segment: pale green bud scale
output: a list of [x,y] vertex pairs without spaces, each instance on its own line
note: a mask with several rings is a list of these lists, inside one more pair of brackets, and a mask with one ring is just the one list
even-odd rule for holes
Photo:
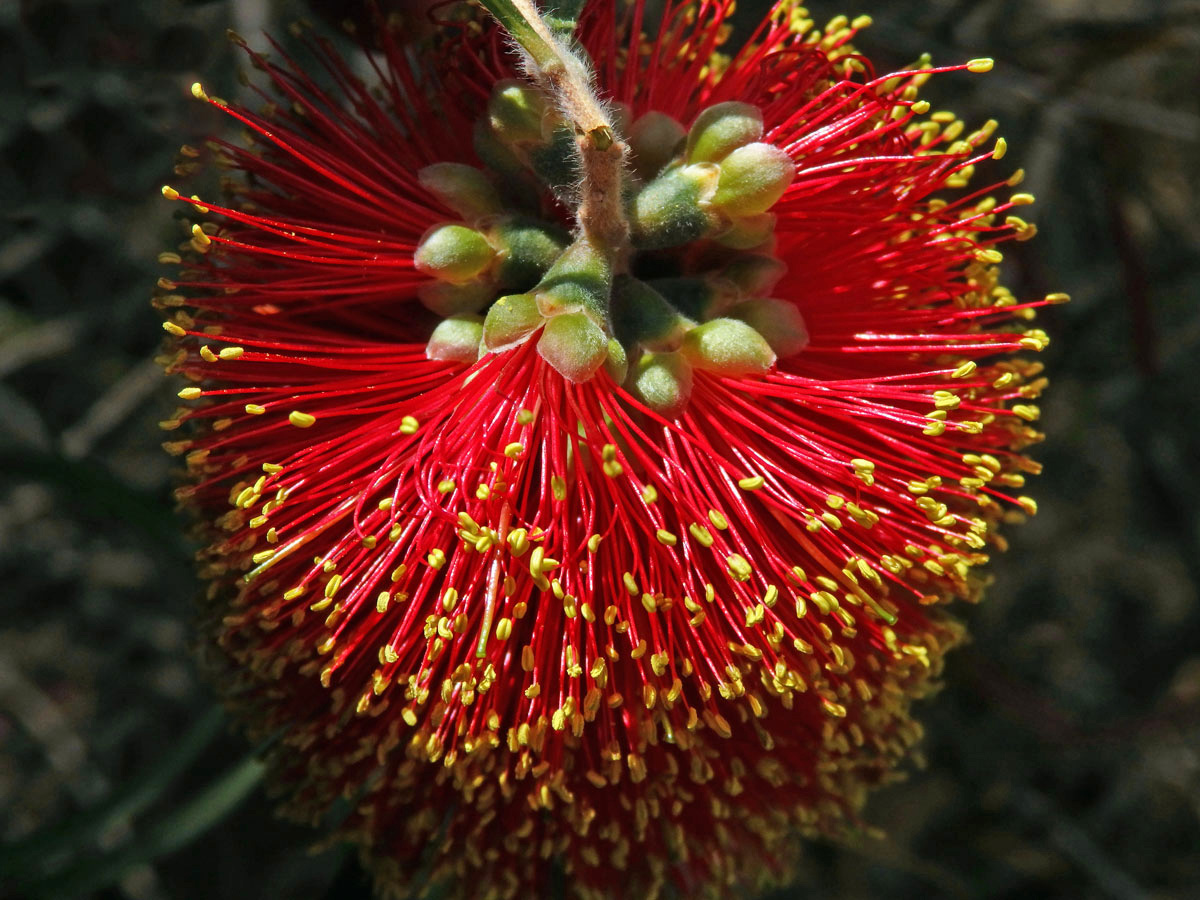
[[632,393],[648,407],[666,418],[675,418],[685,409],[692,393],[693,379],[692,367],[680,352],[665,353],[648,353],[642,356],[636,365],[631,386]]
[[730,101],[708,107],[698,115],[689,132],[686,149],[686,159],[690,162],[720,162],[735,149],[760,140],[763,134],[763,121],[761,113],[757,107],[736,101]]
[[453,362],[469,365],[477,360],[484,329],[484,319],[479,316],[452,316],[445,319],[436,327],[427,344],[426,354],[429,359],[434,360]]
[[766,340],[752,327],[738,319],[720,318],[704,323],[685,334],[681,352],[696,367],[720,375],[735,377],[765,373],[775,362],[775,354]]
[[780,198],[795,178],[795,165],[786,152],[772,145],[759,142],[740,147],[727,155],[720,164],[720,179],[712,202],[728,215],[739,217],[758,215],[767,212]]
[[547,321],[537,344],[538,353],[564,377],[575,384],[589,380],[606,361],[609,351],[608,346],[609,338],[593,320],[583,313],[566,313],[552,318]]
[[483,344],[489,351],[496,352],[508,349],[521,343],[542,325],[545,320],[538,310],[536,301],[531,294],[517,294],[501,297],[488,309],[484,324]]
[[443,281],[460,284],[474,279],[485,271],[494,260],[495,252],[482,234],[463,225],[449,224],[436,226],[424,234],[414,255],[414,265],[419,271]]

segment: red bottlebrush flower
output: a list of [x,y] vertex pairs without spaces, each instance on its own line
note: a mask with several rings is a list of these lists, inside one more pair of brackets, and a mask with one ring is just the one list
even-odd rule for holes
[[[786,879],[799,836],[845,832],[870,788],[884,781],[921,735],[908,707],[929,690],[961,628],[942,611],[952,598],[975,599],[996,524],[1034,506],[1014,493],[1037,467],[1021,451],[1033,441],[1040,366],[1011,354],[1047,343],[1028,323],[1040,302],[1020,303],[997,282],[998,243],[1034,232],[1009,211],[1032,198],[966,188],[976,165],[1004,153],[991,123],[970,134],[916,96],[933,72],[987,71],[989,60],[877,76],[848,43],[866,20],[837,20],[819,32],[793,3],[780,3],[740,52],[720,55],[732,0],[668,6],[656,38],[643,35],[643,5],[600,0],[585,9],[576,32],[612,124],[575,132],[535,75],[525,81],[498,28],[463,21],[415,51],[382,35],[369,85],[320,38],[308,39],[327,88],[278,49],[278,62],[250,53],[273,93],[254,110],[195,93],[245,124],[243,143],[212,142],[206,152],[229,170],[226,206],[164,190],[203,214],[158,302],[174,308],[168,369],[194,382],[179,395],[196,403],[163,424],[186,435],[166,446],[186,459],[191,482],[178,493],[203,519],[208,624],[225,694],[254,732],[284,731],[271,763],[292,814],[319,821],[344,796],[352,809],[339,831],[357,841],[384,891],[447,881],[460,897],[541,895],[555,866],[579,896],[714,895]],[[593,207],[626,196],[607,219]],[[618,163],[590,170],[589,152]]]

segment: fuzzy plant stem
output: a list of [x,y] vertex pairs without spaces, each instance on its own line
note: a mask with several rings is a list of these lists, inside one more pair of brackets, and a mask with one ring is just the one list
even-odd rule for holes
[[526,76],[545,93],[563,118],[571,124],[575,133],[581,178],[576,218],[581,238],[604,251],[620,270],[629,254],[629,228],[622,202],[621,185],[628,147],[615,131],[608,111],[596,95],[588,65],[553,32],[532,0],[479,0],[521,48]]

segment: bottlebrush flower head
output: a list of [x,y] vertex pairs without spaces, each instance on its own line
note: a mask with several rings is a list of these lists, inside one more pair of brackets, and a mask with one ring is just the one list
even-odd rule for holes
[[283,52],[246,54],[263,76],[260,101],[243,106],[193,91],[246,127],[242,140],[183,149],[185,174],[207,157],[226,170],[223,203],[163,188],[196,219],[156,302],[171,311],[166,369],[187,379],[186,406],[163,423],[189,472],[177,494],[201,519],[206,625],[223,692],[254,734],[283,733],[270,761],[289,813],[318,823],[340,810],[337,834],[357,841],[385,894],[445,882],[457,897],[543,896],[556,870],[578,896],[718,896],[787,879],[799,838],[854,830],[866,790],[887,780],[921,735],[908,707],[929,691],[961,629],[943,610],[953,598],[977,599],[998,523],[1035,509],[1019,492],[1029,472],[1041,366],[1023,357],[1048,341],[1029,321],[1046,299],[1020,303],[997,282],[998,244],[1035,231],[1012,211],[1032,200],[1008,181],[975,190],[969,183],[1005,151],[991,121],[974,132],[917,97],[932,73],[987,71],[988,60],[877,75],[849,43],[868,20],[839,18],[819,31],[796,3],[780,2],[739,51],[722,53],[733,0],[667,5],[660,25],[648,29],[644,4],[596,0],[574,20],[540,18],[526,0],[488,1],[519,44],[489,20],[464,15],[415,49],[381,28],[366,80],[321,37],[303,37],[320,79]]

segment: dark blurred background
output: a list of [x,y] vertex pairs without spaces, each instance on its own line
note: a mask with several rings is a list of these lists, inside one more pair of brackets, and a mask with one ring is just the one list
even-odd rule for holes
[[[856,41],[881,69],[902,66],[927,49],[939,63],[995,56],[994,74],[934,78],[926,97],[975,124],[995,116],[1011,148],[997,179],[1024,164],[1041,236],[1007,250],[1006,279],[1020,297],[1065,290],[1075,301],[1044,314],[1052,388],[1043,404],[1045,475],[1032,486],[1042,510],[991,568],[996,582],[981,607],[960,609],[974,640],[950,658],[944,691],[917,711],[928,727],[924,766],[875,798],[867,813],[889,836],[850,847],[814,846],[797,886],[776,897],[1165,898],[1200,896],[1200,278],[1200,4],[1194,0],[855,0],[850,8],[822,0],[809,4],[814,19],[869,12],[877,23]],[[229,126],[187,95],[197,78],[221,96],[237,96],[236,57],[222,33],[231,26],[255,42],[297,17],[329,14],[293,0],[0,2],[0,707],[0,895],[146,899],[367,897],[353,863],[341,848],[309,853],[315,834],[274,819],[249,748],[225,723],[190,654],[190,607],[198,587],[169,493],[173,471],[155,424],[174,408],[173,385],[151,360],[160,342],[160,315],[148,305],[159,253],[181,238],[158,186],[172,180],[177,146]],[[742,34],[766,4],[743,0]]]

